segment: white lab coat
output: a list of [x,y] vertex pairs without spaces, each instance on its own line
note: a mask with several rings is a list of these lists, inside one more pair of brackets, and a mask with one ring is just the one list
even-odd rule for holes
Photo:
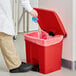
[[[12,16],[12,12],[11,3],[10,2],[12,1],[8,0],[0,0],[0,32],[3,32],[9,35],[15,35],[14,25]],[[24,6],[29,13],[32,9],[33,9],[30,4],[29,1],[30,0],[19,0],[22,6]]]

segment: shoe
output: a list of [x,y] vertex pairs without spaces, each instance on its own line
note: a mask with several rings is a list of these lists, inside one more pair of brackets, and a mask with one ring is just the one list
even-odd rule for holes
[[30,71],[33,67],[34,66],[30,63],[26,64],[28,63],[21,62],[23,63],[17,68],[9,70],[10,73],[20,73]]

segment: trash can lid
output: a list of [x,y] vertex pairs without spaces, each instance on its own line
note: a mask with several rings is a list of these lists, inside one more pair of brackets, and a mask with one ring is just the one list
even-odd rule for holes
[[33,9],[37,10],[38,14],[38,23],[41,29],[47,32],[52,32],[56,35],[63,35],[65,38],[67,35],[67,34],[61,21],[59,17],[56,12],[49,10],[39,8],[35,8]]

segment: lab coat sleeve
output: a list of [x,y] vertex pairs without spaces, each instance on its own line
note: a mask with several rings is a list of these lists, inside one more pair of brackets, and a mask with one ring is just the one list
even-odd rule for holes
[[33,9],[30,4],[29,0],[19,0],[20,5],[21,5],[29,12],[33,10]]

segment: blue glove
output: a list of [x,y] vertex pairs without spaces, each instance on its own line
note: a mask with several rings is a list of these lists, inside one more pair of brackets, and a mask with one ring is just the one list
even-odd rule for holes
[[33,16],[32,21],[36,23],[37,23],[38,18],[34,18]]

